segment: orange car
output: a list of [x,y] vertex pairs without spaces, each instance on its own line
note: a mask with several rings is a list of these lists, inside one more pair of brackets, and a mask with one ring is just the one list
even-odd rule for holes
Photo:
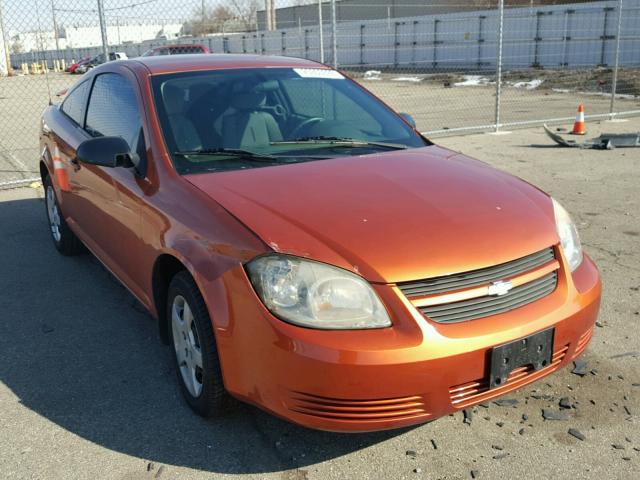
[[186,401],[203,417],[222,413],[232,396],[307,427],[348,432],[388,429],[428,421],[503,394],[554,372],[582,353],[589,342],[599,308],[601,285],[597,267],[582,251],[575,225],[562,207],[539,189],[481,162],[432,144],[416,131],[408,115],[399,115],[344,74],[304,59],[242,55],[184,55],[109,62],[90,71],[69,92],[60,106],[48,106],[42,117],[40,170],[45,188],[49,227],[55,247],[65,256],[89,249],[157,319],[161,338],[170,345]]

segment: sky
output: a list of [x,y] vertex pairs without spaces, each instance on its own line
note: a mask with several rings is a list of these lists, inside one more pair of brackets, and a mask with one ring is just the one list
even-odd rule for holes
[[[120,23],[166,23],[181,22],[192,16],[194,12],[201,9],[202,0],[104,0],[105,15],[108,23],[115,22],[117,18]],[[42,30],[53,30],[52,0],[1,0],[0,4],[5,4],[3,9],[5,28],[10,31],[19,31],[23,32],[37,30],[39,25]],[[97,10],[97,0],[53,0],[57,25],[77,25],[90,26],[99,24]],[[224,2],[220,0],[205,0],[205,6],[209,8]],[[242,2],[247,0],[238,0]]]

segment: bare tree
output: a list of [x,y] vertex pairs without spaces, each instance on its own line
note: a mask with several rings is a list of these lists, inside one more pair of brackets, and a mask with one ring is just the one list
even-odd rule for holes
[[255,18],[255,9],[252,14],[248,5],[245,5],[243,9],[237,2],[232,2],[231,7],[221,5],[203,12],[201,9],[196,9],[191,19],[183,24],[182,33],[186,35],[200,36],[208,34],[224,32],[226,23],[234,20],[238,23],[247,26],[247,19]]
[[12,54],[17,54],[24,53],[24,48],[18,36],[15,36],[11,38],[10,51]]
[[241,22],[246,30],[255,30],[257,22],[257,12],[259,4],[258,0],[252,0],[245,2],[240,2],[237,0],[230,0],[231,6],[236,18]]
[[216,31],[223,31],[225,22],[235,19],[233,13],[227,6],[219,5],[213,9],[211,17],[212,24],[216,29]]

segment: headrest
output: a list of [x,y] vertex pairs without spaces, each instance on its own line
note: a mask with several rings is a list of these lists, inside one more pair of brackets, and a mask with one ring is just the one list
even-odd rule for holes
[[276,90],[279,88],[279,84],[277,80],[271,80],[263,82],[262,82],[255,86],[254,89],[257,92],[267,92]]
[[256,110],[260,108],[264,103],[266,101],[266,97],[265,93],[252,91],[253,92],[237,93],[233,94],[231,105],[235,108],[239,110]]
[[164,84],[162,88],[162,96],[167,114],[172,115],[183,113],[185,109],[185,93],[183,89],[169,84]]

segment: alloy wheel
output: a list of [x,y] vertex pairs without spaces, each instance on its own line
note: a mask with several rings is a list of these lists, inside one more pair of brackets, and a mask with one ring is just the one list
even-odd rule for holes
[[177,295],[174,299],[172,305],[171,317],[172,321],[172,332],[173,340],[178,366],[185,386],[191,395],[196,398],[201,394],[203,386],[203,366],[202,353],[193,315],[191,308],[183,296]]
[[52,186],[48,186],[46,194],[46,203],[49,222],[51,233],[55,241],[58,243],[61,241],[61,224],[60,213],[58,208],[54,190]]

